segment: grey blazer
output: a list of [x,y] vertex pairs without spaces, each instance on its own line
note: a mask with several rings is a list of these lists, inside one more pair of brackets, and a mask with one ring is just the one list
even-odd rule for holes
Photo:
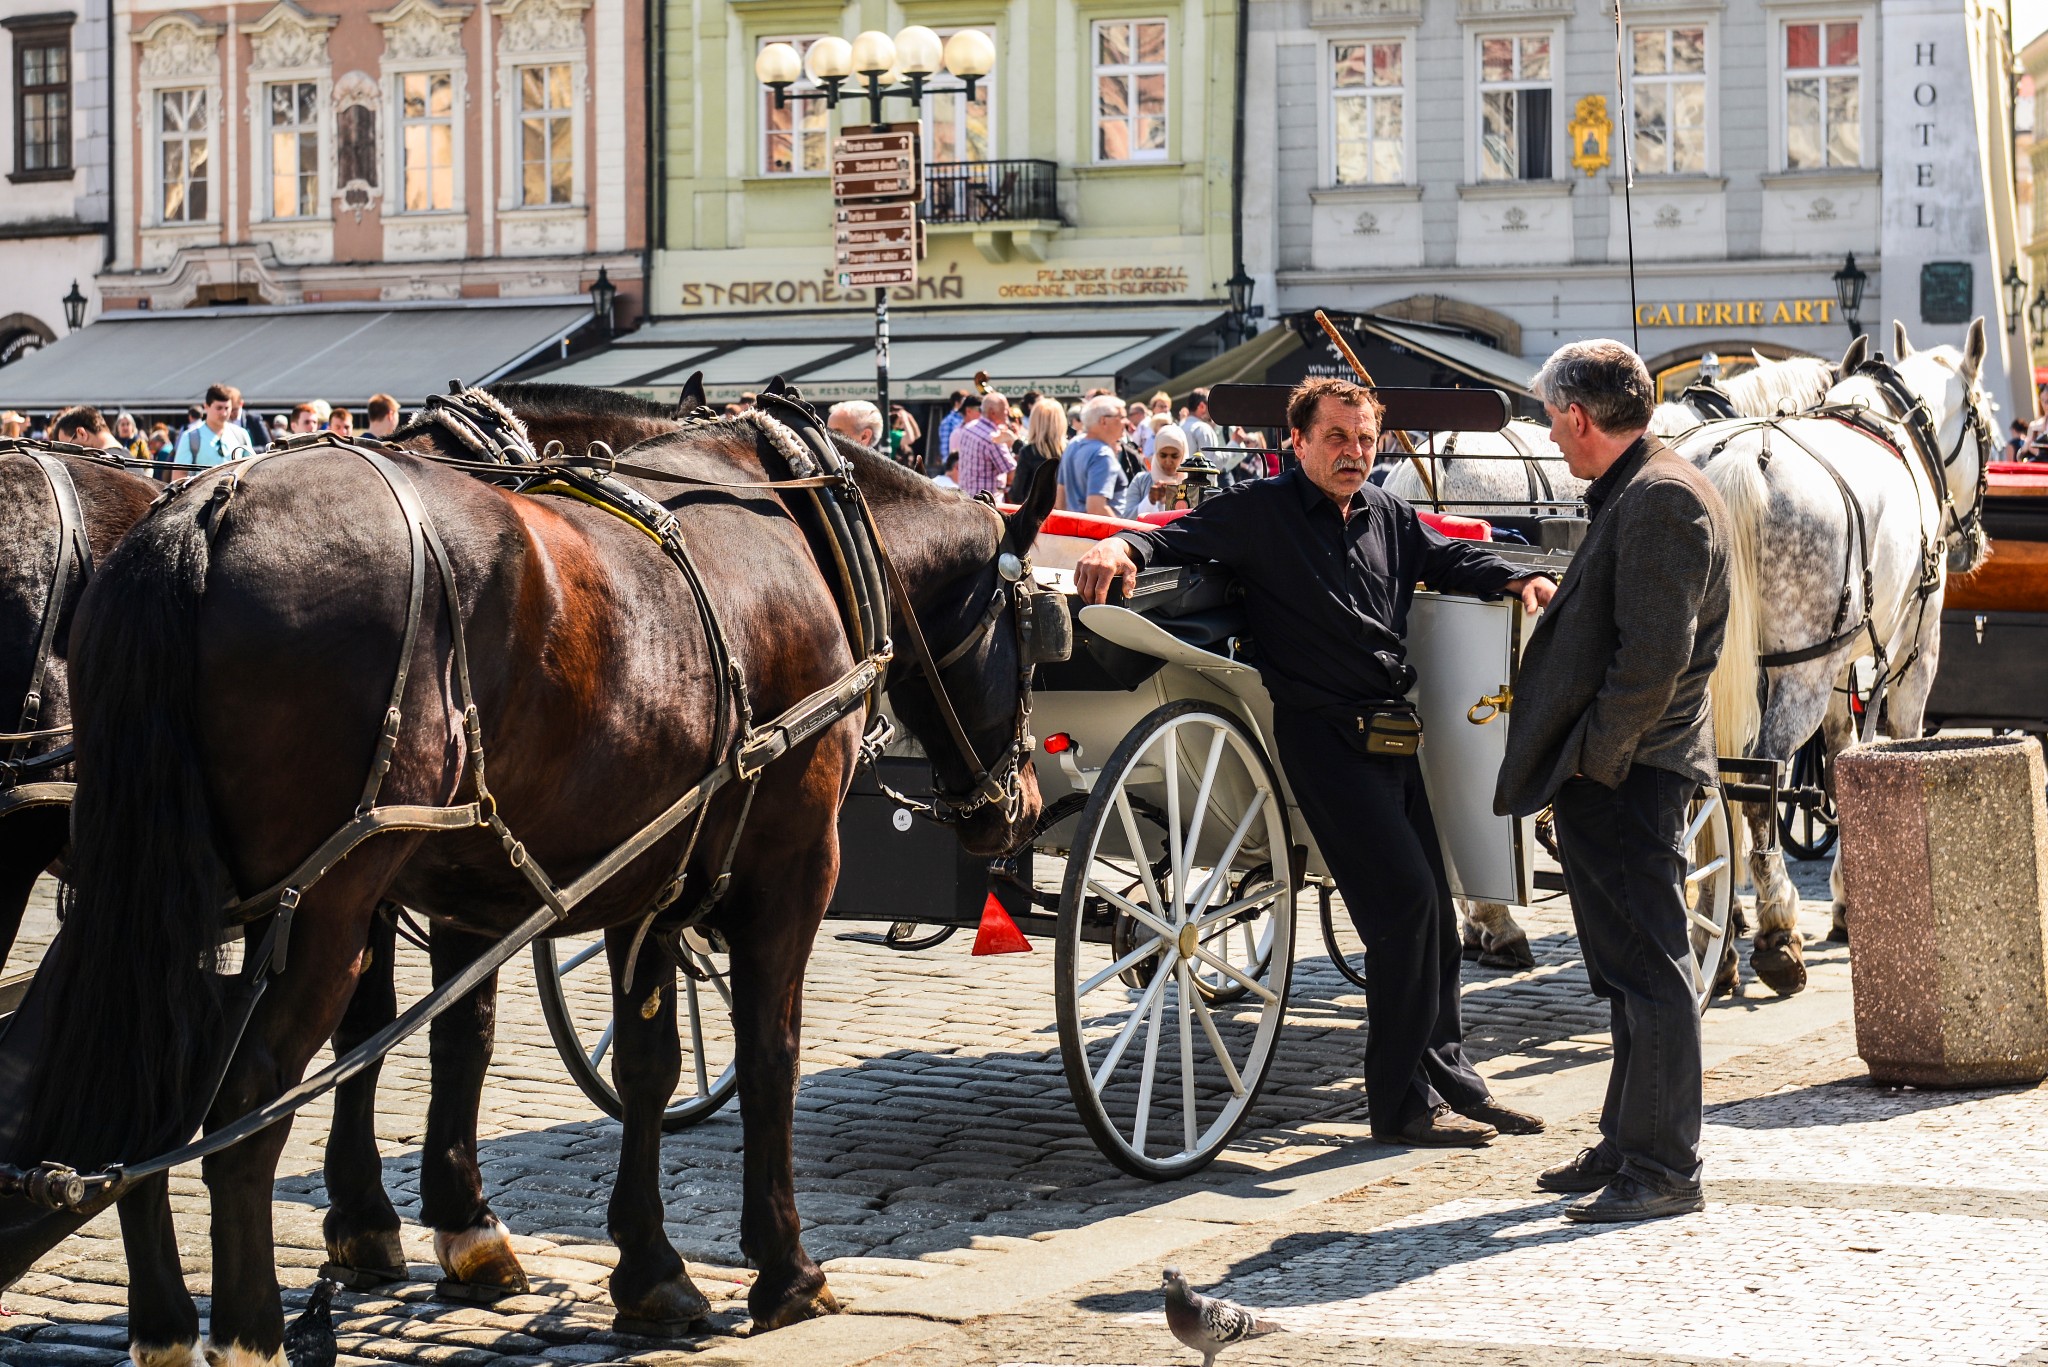
[[1493,803],[1498,814],[1528,815],[1541,809],[1574,773],[1616,788],[1634,764],[1650,765],[1712,784],[1719,775],[1707,692],[1709,679],[1721,652],[1728,608],[1729,527],[1725,505],[1700,472],[1654,437],[1644,436],[1613,466],[1614,484],[1588,490],[1593,519],[1587,535],[1525,648],[1511,709],[1509,740]]

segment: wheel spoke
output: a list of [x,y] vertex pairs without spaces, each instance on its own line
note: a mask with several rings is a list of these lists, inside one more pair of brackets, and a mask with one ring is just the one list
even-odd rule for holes
[[1707,864],[1687,873],[1685,881],[1689,884],[1696,883],[1717,873],[1728,865],[1730,859],[1725,855],[1721,855]]
[[696,955],[699,967],[710,980],[729,1013],[735,1010],[732,994],[725,978],[712,963],[708,956]]
[[592,958],[604,948],[604,942],[601,938],[599,941],[576,953],[560,965],[557,971],[557,977],[564,978]]
[[1137,1027],[1154,999],[1159,997],[1178,959],[1177,951],[1170,947],[1165,952],[1160,967],[1111,1045],[1103,1062],[1094,1077],[1094,1089],[1099,1094],[1105,1090],[1110,1076],[1135,1034]]
[[1132,967],[1149,955],[1157,951],[1163,943],[1162,938],[1157,935],[1131,951],[1078,986],[1074,994],[1077,1001],[1092,993],[1111,978]]
[[1187,885],[1186,853],[1181,842],[1180,805],[1178,787],[1178,748],[1176,731],[1168,730],[1161,740],[1162,760],[1167,807],[1168,850],[1171,860],[1169,893],[1171,898],[1165,910],[1170,919],[1178,920]]
[[1680,843],[1681,848],[1689,849],[1719,807],[1721,798],[1718,790],[1714,790],[1703,802],[1700,809],[1688,826]]
[[1155,998],[1149,1017],[1146,1047],[1135,1117],[1132,1147],[1140,1154],[1145,1153],[1152,1089],[1156,1072],[1158,1044],[1164,1001],[1163,994]]
[[1270,1004],[1278,1004],[1278,996],[1273,990],[1252,978],[1224,960],[1219,959],[1198,946],[1194,956],[1224,973]]
[[593,1069],[597,1068],[613,1042],[616,1029],[616,1019],[607,1022],[598,1042],[590,1056],[590,1062]]
[[1686,914],[1688,921],[1697,929],[1712,937],[1719,937],[1722,933],[1722,927],[1712,919],[1688,907]]
[[1234,1096],[1241,1097],[1245,1096],[1245,1087],[1224,1043],[1207,1004],[1196,994],[1192,1000],[1195,1013],[1201,1024],[1217,1061],[1224,1073]]
[[1236,916],[1247,910],[1272,902],[1285,891],[1281,884],[1275,883],[1264,885],[1253,892],[1234,901],[1206,911],[1194,921],[1198,927],[1209,926],[1215,922]]
[[1186,962],[1176,965],[1179,1013],[1179,1043],[1181,1059],[1184,1151],[1194,1151],[1198,1139],[1191,1011],[1190,1002],[1195,995],[1191,973]]
[[700,1000],[697,981],[692,975],[684,974],[684,982],[686,987],[693,1052],[694,1068],[698,1096],[703,1097],[709,1094],[708,1066],[705,1049]]
[[1097,881],[1090,879],[1086,883],[1087,889],[1103,897],[1127,915],[1144,924],[1158,935],[1171,939],[1177,934],[1176,930],[1146,909],[1141,907]]
[[1214,868],[1199,894],[1186,902],[1189,907],[1200,906],[1206,902],[1215,883],[1227,875],[1253,823],[1269,797],[1269,791],[1262,787],[1254,796],[1219,857]]
[[1167,915],[1166,904],[1156,884],[1146,852],[1138,832],[1134,815],[1129,804],[1127,791],[1119,786],[1115,793],[1116,804],[1133,857],[1137,865],[1149,903],[1164,919]]
[[1188,860],[1196,858],[1201,834],[1210,804],[1214,780],[1227,736],[1226,731],[1219,727],[1215,731],[1198,788],[1194,810],[1183,849]]

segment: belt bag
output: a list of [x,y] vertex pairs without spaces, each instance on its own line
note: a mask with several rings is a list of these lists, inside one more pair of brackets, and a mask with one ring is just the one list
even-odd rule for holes
[[1412,706],[1387,706],[1360,709],[1347,714],[1346,733],[1355,748],[1366,755],[1378,757],[1408,757],[1417,755],[1423,738],[1423,722]]

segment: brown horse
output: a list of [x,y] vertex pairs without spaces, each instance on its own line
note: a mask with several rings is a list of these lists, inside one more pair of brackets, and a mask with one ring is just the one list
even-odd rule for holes
[[[111,555],[81,607],[72,667],[79,730],[78,901],[41,982],[49,1028],[10,1161],[129,1162],[180,1141],[222,1027],[221,989],[210,960],[225,892],[268,886],[350,816],[360,793],[408,617],[407,537],[390,489],[360,456],[319,448],[283,454],[249,473],[227,503],[198,492],[166,504]],[[613,514],[565,499],[520,497],[425,460],[399,460],[447,545],[497,808],[537,863],[564,879],[589,866],[714,767],[709,638],[683,579],[641,532]],[[790,1151],[803,967],[836,874],[835,818],[857,751],[857,715],[807,738],[762,774],[745,829],[737,787],[713,800],[675,907],[703,900],[717,853],[738,830],[728,889],[711,920],[731,947],[746,1150],[742,1245],[760,1270],[749,1304],[763,1329],[834,1308],[822,1275],[799,1241]],[[306,891],[297,913],[288,966],[258,1008],[213,1105],[216,1125],[287,1089],[348,1007],[379,900],[389,896],[481,941],[519,922],[533,895],[488,832],[379,836]],[[647,482],[686,530],[758,719],[842,676],[853,660],[809,532],[771,491]],[[685,1324],[705,1309],[662,1231],[658,1183],[659,1115],[678,1073],[672,964],[646,953],[616,995],[615,1076],[627,1105],[622,1157],[608,1222],[622,1253],[611,1291],[623,1317]],[[866,452],[847,447],[920,623],[940,651],[971,636],[1000,585],[997,555],[1028,546],[1051,498],[1047,479],[1011,524]],[[271,1183],[285,1125],[206,1160],[215,1226],[213,1340],[226,1356],[273,1360],[282,1335],[268,1221]],[[468,740],[454,699],[449,615],[429,598],[384,800],[443,805],[468,795]],[[1007,751],[1025,705],[1016,634],[1000,622],[945,672],[980,768]],[[637,465],[735,485],[786,474],[756,426],[721,422],[659,439],[633,453]],[[678,829],[577,908],[565,931],[608,930],[615,973],[624,973],[634,928],[684,853]],[[897,714],[929,745],[943,786],[964,795],[979,775],[949,748],[930,688],[899,666],[890,679]],[[0,1281],[11,1278],[79,1220],[11,1202],[0,1213]],[[1015,806],[981,808],[959,826],[968,848],[994,854],[1013,846],[1036,818],[1036,785],[1026,769]],[[189,1361],[197,1321],[135,1316],[130,1333],[144,1360]],[[497,1257],[505,1236],[493,1218],[454,1231],[429,1212],[455,1265]],[[165,1225],[156,1248],[176,1273]]]

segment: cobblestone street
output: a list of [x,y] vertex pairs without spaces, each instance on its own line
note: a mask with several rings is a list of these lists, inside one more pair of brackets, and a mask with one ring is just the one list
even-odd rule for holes
[[[1499,1092],[1566,1122],[1547,1134],[1445,1159],[1362,1144],[1362,998],[1306,938],[1297,968],[1287,1037],[1252,1130],[1199,1177],[1163,1186],[1123,1176],[1099,1156],[1074,1115],[1058,1057],[1048,953],[970,960],[967,936],[913,955],[888,950],[867,925],[828,924],[811,972],[796,1153],[806,1242],[854,1314],[751,1342],[717,1335],[669,1344],[611,1332],[603,1212],[618,1132],[574,1087],[552,1048],[523,959],[504,975],[497,1053],[482,1113],[484,1179],[534,1281],[534,1293],[483,1308],[434,1301],[430,1236],[406,1231],[414,1282],[337,1301],[344,1363],[648,1362],[1153,1363],[1189,1361],[1158,1321],[1157,1270],[1171,1250],[1195,1282],[1269,1309],[1290,1332],[1231,1351],[1228,1362],[1688,1360],[2009,1362],[2048,1345],[2048,1296],[2030,1272],[2048,1252],[2048,1093],[1893,1093],[1864,1087],[1847,1030],[1847,952],[1815,942],[1809,992],[1783,1003],[1754,987],[1709,1013],[1708,1215],[1598,1233],[1567,1225],[1526,1179],[1583,1143],[1605,1074],[1604,1013],[1589,996],[1561,900],[1523,917],[1540,962],[1528,973],[1466,968],[1468,1038]],[[125,1343],[122,1251],[111,1215],[64,1244],[6,1296],[0,1362],[115,1364]],[[737,1248],[740,1122],[731,1108],[664,1144],[669,1230],[729,1332],[743,1325],[746,1279]],[[294,1305],[322,1262],[320,1154],[329,1113],[318,1105],[296,1123],[278,1182],[279,1264]],[[424,1040],[410,1041],[387,1064],[379,1110],[387,1180],[402,1213],[417,1212],[417,1151],[427,1091]],[[186,1272],[205,1309],[204,1186],[184,1170],[173,1180]],[[424,955],[400,945],[400,997],[425,989]],[[1824,865],[1796,872],[1807,898],[1825,897]],[[1807,934],[1825,932],[1826,902],[1807,901]],[[47,934],[47,902],[31,918]]]

